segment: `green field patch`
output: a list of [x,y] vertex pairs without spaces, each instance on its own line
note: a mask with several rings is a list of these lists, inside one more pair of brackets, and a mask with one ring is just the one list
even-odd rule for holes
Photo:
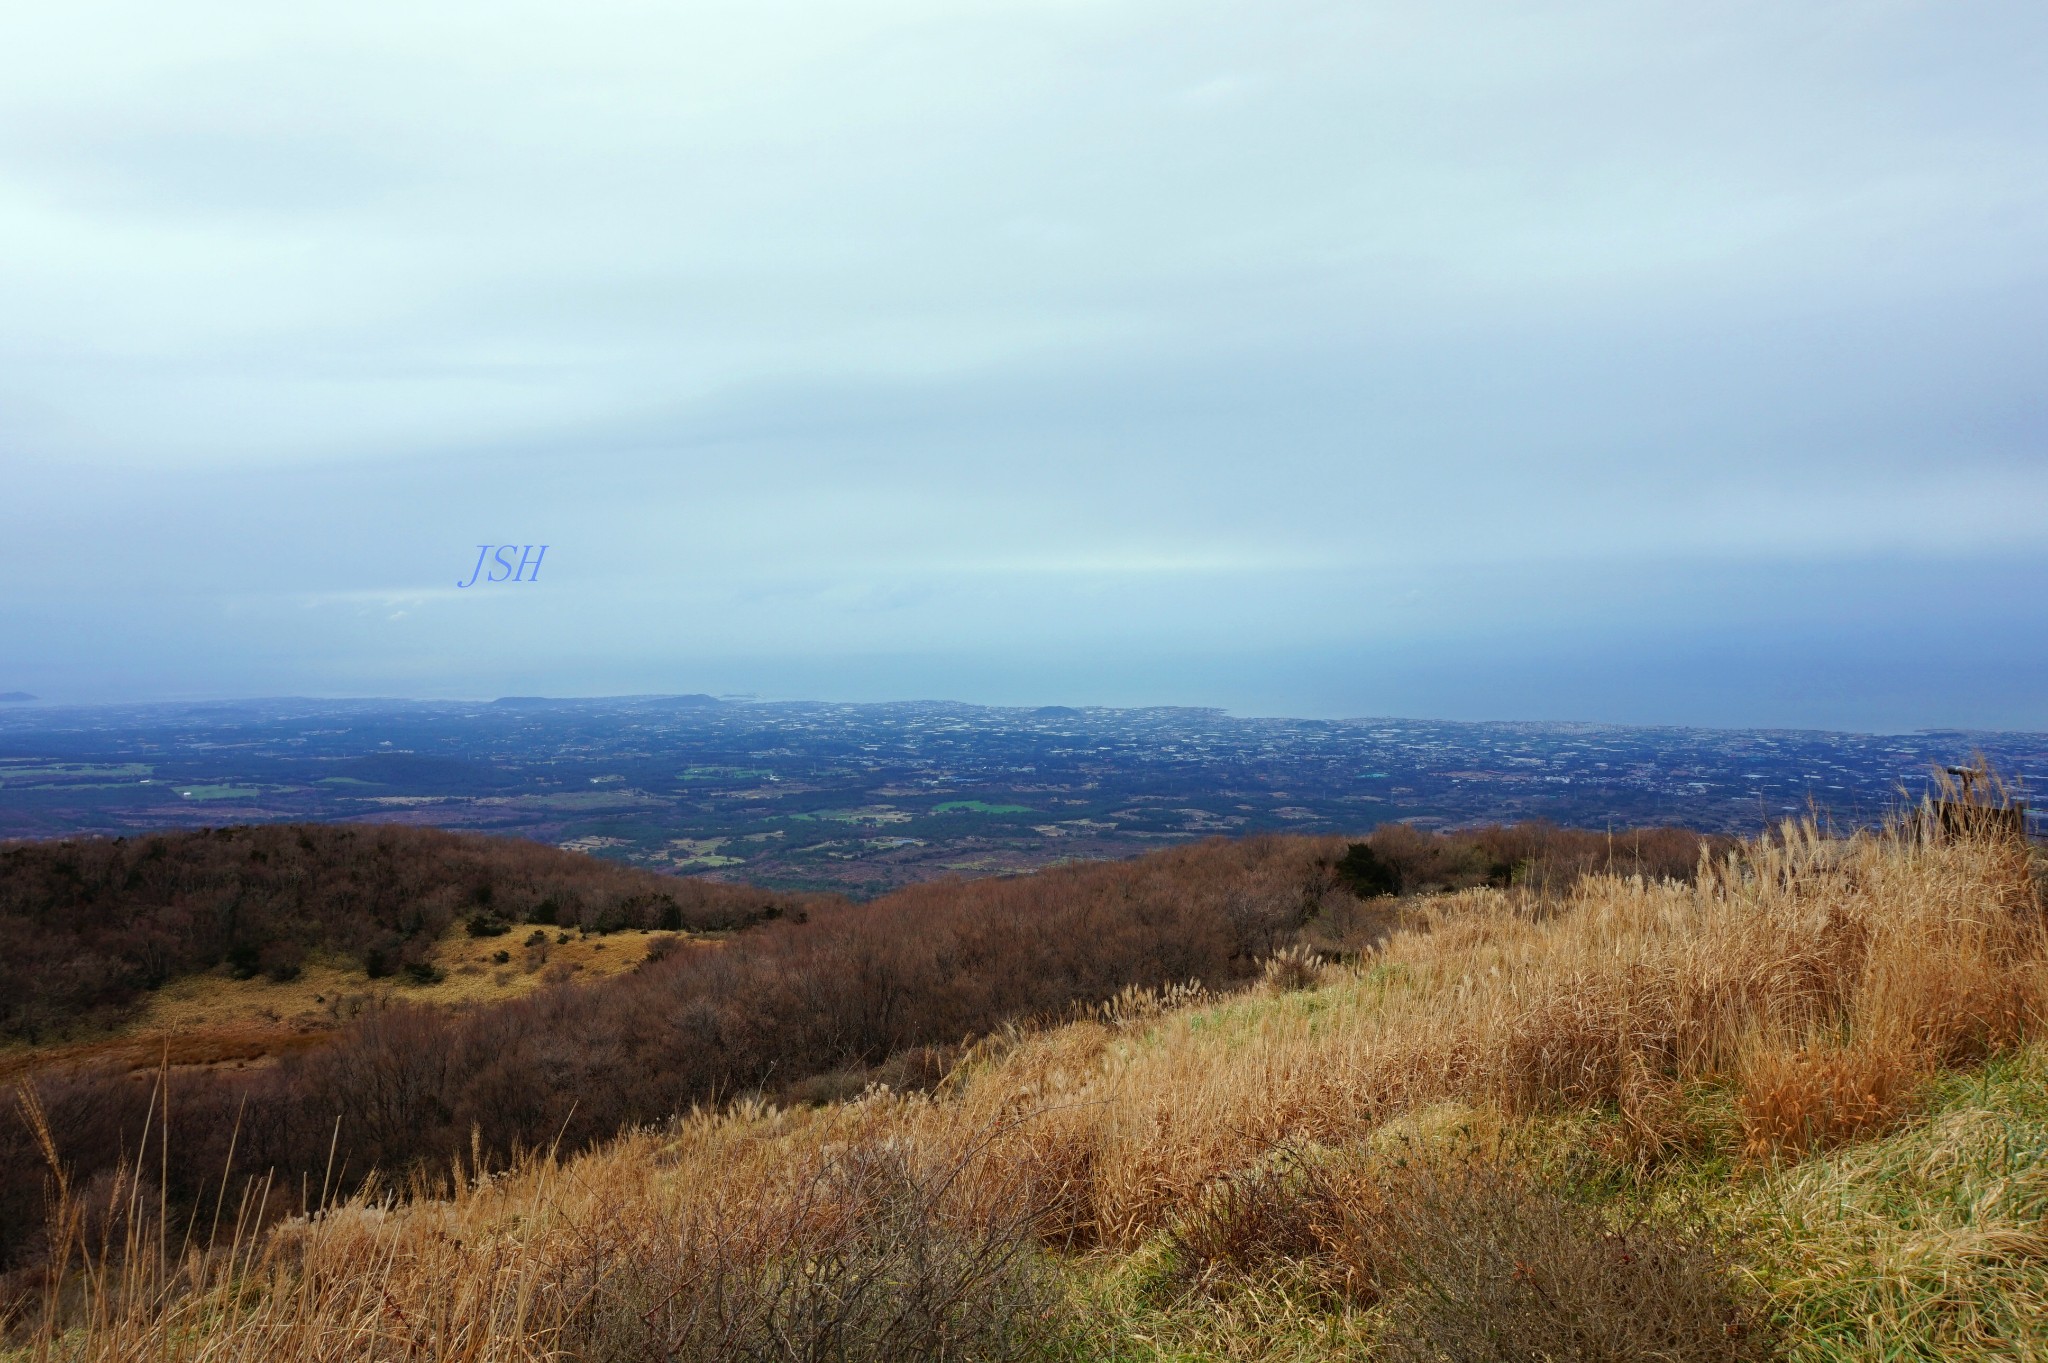
[[333,776],[319,779],[319,784],[345,785],[352,786],[373,786],[381,783],[343,776]]
[[932,813],[937,814],[962,813],[989,814],[1015,814],[1036,812],[1029,807],[1009,804],[991,804],[978,800],[961,800],[942,803],[933,808]]
[[765,779],[774,775],[770,770],[722,766],[692,766],[678,773],[676,779],[684,781],[705,781],[751,779]]
[[175,788],[182,798],[197,800],[215,800],[255,798],[262,793],[258,787],[225,785],[196,785]]
[[0,785],[12,781],[19,783],[23,778],[34,778],[40,781],[77,777],[146,777],[154,771],[153,766],[139,763],[104,764],[80,763],[38,763],[32,764],[0,766]]

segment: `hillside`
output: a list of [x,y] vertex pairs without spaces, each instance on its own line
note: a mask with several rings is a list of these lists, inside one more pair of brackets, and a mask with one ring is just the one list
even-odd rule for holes
[[387,978],[431,985],[451,951],[448,937],[463,932],[515,946],[539,928],[605,933],[621,929],[732,930],[798,910],[811,898],[670,878],[523,841],[404,827],[306,824],[206,829],[141,837],[0,844],[0,1042],[35,1044],[109,1031],[134,1020],[160,990],[206,972],[283,985],[316,968],[335,997]]
[[[547,926],[473,939],[464,923],[410,943],[423,979],[368,980],[361,966],[314,961],[288,982],[190,975],[151,994],[141,1017],[116,1036],[69,1046],[18,1048],[0,1075],[33,1073],[56,1139],[74,1176],[104,1177],[145,1144],[156,1101],[136,1072],[172,1065],[182,1129],[156,1172],[163,1198],[181,1208],[199,1206],[230,1158],[296,1185],[304,1209],[311,1181],[348,1187],[370,1173],[440,1178],[456,1157],[502,1162],[548,1142],[570,1151],[690,1107],[750,1094],[809,1101],[857,1092],[868,1083],[930,1084],[965,1043],[1005,1026],[1196,977],[1222,989],[1256,978],[1265,958],[1300,938],[1335,954],[1357,954],[1385,930],[1393,892],[1428,893],[1492,882],[1550,894],[1595,867],[1684,875],[1696,867],[1703,841],[1684,830],[1635,830],[1616,839],[1537,824],[1431,836],[1397,825],[1375,831],[1363,845],[1309,837],[1213,840],[1124,863],[1084,863],[1030,876],[916,886],[869,904],[770,897],[755,926],[713,951],[685,950],[674,934],[604,933],[623,913],[582,895],[586,931]],[[0,1269],[33,1249],[34,1212],[45,1196],[44,1159],[19,1123],[0,1123]],[[672,895],[690,895],[695,923],[743,901],[729,888],[663,881],[652,904],[631,878],[626,908],[677,912]],[[452,842],[450,851],[556,865],[563,853]],[[549,903],[531,877],[494,891],[493,909]],[[566,868],[605,883],[613,868],[573,858]],[[468,886],[453,861],[437,871],[442,881]],[[604,976],[593,989],[547,987]],[[260,1022],[237,1011],[265,999]]]
[[[1358,900],[1341,880],[1371,864],[1342,845],[1267,839],[981,887],[995,915],[923,905],[921,954],[952,959],[1021,907],[1126,905],[1122,918],[1061,918],[1028,944],[1082,940],[1105,956],[1102,930],[1205,883],[1219,920],[1263,931],[1249,989],[1131,987],[1061,1024],[999,1030],[946,1062],[936,1087],[870,1087],[849,1101],[763,1103],[758,1096],[629,1133],[563,1161],[525,1156],[485,1177],[471,1165],[446,1197],[386,1207],[376,1179],[350,1201],[250,1240],[284,1179],[212,1184],[238,1231],[180,1255],[151,1213],[120,1214],[122,1184],[72,1177],[76,1225],[139,1229],[120,1291],[77,1280],[61,1357],[552,1358],[2017,1358],[2048,1351],[2043,1156],[2048,1150],[2048,953],[2037,868],[2020,843],[1827,838],[1800,827],[1716,861],[1696,883],[1603,875]],[[769,950],[799,993],[834,977],[785,954],[831,916],[745,935],[714,962]],[[915,987],[842,933],[825,954],[900,1001]],[[549,1016],[568,1024],[688,966],[663,962]],[[1299,921],[1260,917],[1313,883],[1324,889]],[[172,1088],[172,1151],[195,1116],[190,1085]],[[61,1219],[47,1261],[75,1259]]]

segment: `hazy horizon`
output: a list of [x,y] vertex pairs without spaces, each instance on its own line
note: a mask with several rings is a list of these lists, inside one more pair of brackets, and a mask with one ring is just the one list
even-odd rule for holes
[[302,705],[310,707],[371,705],[487,707],[525,702],[574,705],[699,699],[725,704],[861,706],[932,705],[1029,712],[1045,710],[1102,711],[1180,710],[1217,712],[1233,719],[1318,721],[1341,723],[1434,723],[1480,725],[1555,725],[1594,728],[1894,735],[1948,733],[2018,736],[2048,733],[2048,729],[1974,724],[1881,725],[1855,726],[1803,723],[1688,722],[1641,718],[1593,718],[1560,714],[1530,715],[1481,713],[1447,714],[1396,711],[1306,714],[1278,709],[1242,708],[1198,701],[980,700],[945,694],[835,695],[805,693],[713,692],[674,689],[641,691],[480,694],[276,693],[162,695],[76,700],[0,692],[0,717],[44,712]]

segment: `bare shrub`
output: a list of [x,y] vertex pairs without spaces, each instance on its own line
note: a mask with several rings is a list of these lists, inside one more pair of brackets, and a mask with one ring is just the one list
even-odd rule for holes
[[1326,1257],[1331,1244],[1343,1241],[1341,1199],[1326,1173],[1285,1150],[1269,1160],[1218,1179],[1166,1236],[1171,1261],[1170,1280],[1183,1290],[1208,1290],[1227,1283],[1255,1282],[1284,1267],[1301,1265]]
[[1518,1363],[1525,1361],[1740,1363],[1770,1357],[1770,1334],[1757,1302],[1737,1288],[1728,1262],[1702,1225],[1667,1217],[1629,1219],[1575,1202],[1516,1163],[1464,1142],[1449,1151],[1411,1148],[1396,1160],[1363,1155],[1310,1158],[1290,1149],[1216,1181],[1167,1234],[1173,1286],[1206,1293],[1289,1275],[1336,1300],[1385,1306],[1384,1348],[1402,1363]]
[[1637,877],[1651,881],[1692,879],[1704,856],[1714,861],[1739,845],[1735,839],[1673,827],[1635,828],[1608,832],[1563,828],[1540,819],[1509,825],[1492,825],[1432,834],[1405,824],[1381,825],[1363,843],[1353,844],[1336,868],[1340,878],[1362,896],[1462,889],[1485,885],[1523,888],[1545,896],[1568,894],[1581,879],[1592,874]]
[[1302,942],[1322,955],[1340,959],[1356,960],[1383,945],[1402,924],[1402,912],[1398,901],[1384,897],[1370,900],[1357,897],[1347,889],[1335,889],[1325,893],[1301,935]]
[[1349,1226],[1351,1268],[1386,1297],[1387,1326],[1381,1342],[1389,1357],[1404,1363],[1514,1363],[1538,1359],[1566,1363],[1745,1363],[1773,1356],[1771,1334],[1759,1304],[1737,1288],[1726,1261],[1701,1226],[1664,1219],[1618,1220],[1609,1212],[1583,1206],[1512,1167],[1465,1158],[1407,1162],[1382,1184],[1380,1196],[1356,1207]]
[[665,934],[656,937],[648,943],[646,954],[641,964],[641,969],[669,958],[683,948],[684,942],[679,936],[672,934]]
[[1029,1234],[1034,1211],[1023,1202],[993,1220],[964,1217],[947,1203],[961,1166],[931,1166],[899,1147],[867,1145],[846,1149],[829,1158],[781,1207],[771,1208],[768,1225],[702,1217],[684,1223],[666,1255],[630,1265],[563,1334],[567,1354],[584,1363],[700,1363],[1000,1363],[1046,1357],[1058,1352],[1068,1330],[1063,1299]]

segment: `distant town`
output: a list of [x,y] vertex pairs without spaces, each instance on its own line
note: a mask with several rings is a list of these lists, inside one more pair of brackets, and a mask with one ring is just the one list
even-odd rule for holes
[[381,821],[516,835],[670,873],[868,895],[914,881],[1019,871],[1067,860],[1124,857],[1174,841],[1266,831],[1357,833],[1394,820],[1434,828],[1539,818],[1592,829],[1667,824],[1743,834],[1811,811],[1841,827],[1873,823],[1925,790],[1935,768],[1983,757],[2025,789],[2048,783],[2048,735],[1940,732],[1888,735],[1367,719],[1337,721],[1243,718],[1208,709],[993,708],[951,703],[837,704],[675,696],[585,700],[510,698],[488,703],[294,700],[84,708],[25,706],[0,713],[0,839],[45,838],[282,820]]

